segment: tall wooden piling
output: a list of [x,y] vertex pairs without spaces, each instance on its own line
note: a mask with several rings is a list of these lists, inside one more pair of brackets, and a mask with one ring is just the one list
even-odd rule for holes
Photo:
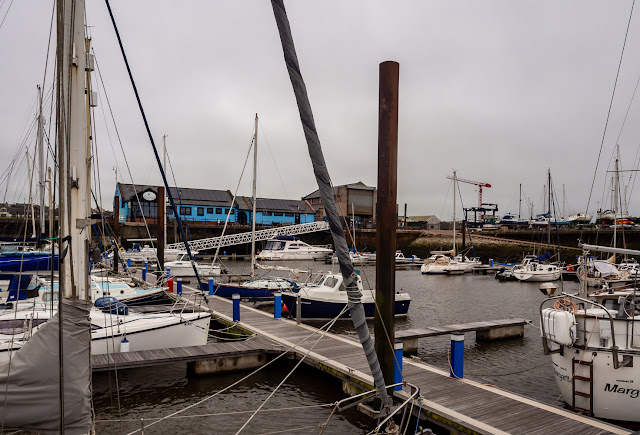
[[165,194],[165,186],[159,186],[158,188],[156,200],[157,200],[157,252],[158,270],[164,270],[164,266],[165,236],[165,227],[166,223],[165,216],[166,201]]
[[397,157],[399,63],[391,61],[380,63],[379,70],[379,119],[378,142],[377,222],[376,241],[377,252],[376,261],[376,301],[379,308],[376,312],[374,327],[375,339],[375,347],[386,384],[392,384],[394,379],[394,360],[395,324],[394,320],[395,290],[395,261],[397,216]]
[[120,208],[120,197],[115,195],[114,200],[114,223],[113,227],[114,231],[114,237],[116,244],[114,247],[113,266],[113,271],[118,272],[119,255],[120,231],[120,220],[119,216]]

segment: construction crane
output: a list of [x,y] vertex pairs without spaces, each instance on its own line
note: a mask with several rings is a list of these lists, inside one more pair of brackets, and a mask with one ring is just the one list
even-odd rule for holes
[[[478,199],[478,207],[482,207],[482,193],[483,187],[491,188],[491,184],[483,182],[480,182],[469,180],[464,179],[456,177],[456,181],[478,186],[479,190]],[[454,176],[448,176],[445,178],[449,179],[454,180]]]

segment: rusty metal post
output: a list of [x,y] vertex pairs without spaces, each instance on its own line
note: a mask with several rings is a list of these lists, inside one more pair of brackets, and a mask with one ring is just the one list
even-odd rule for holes
[[165,216],[166,209],[165,186],[159,186],[157,190],[157,194],[156,198],[157,202],[157,252],[158,270],[164,270],[164,257],[166,240],[165,239],[165,227],[166,223]]
[[407,230],[407,203],[405,203],[404,206],[404,220],[403,229]]
[[115,195],[114,200],[114,226],[113,224],[115,242],[118,243],[114,246],[113,267],[113,271],[117,273],[119,265],[119,254],[120,232],[120,197]]
[[395,324],[394,320],[395,294],[395,262],[397,215],[397,171],[398,101],[399,67],[398,62],[389,61],[379,64],[379,106],[377,202],[378,206],[376,241],[376,302],[379,309],[376,313],[374,327],[375,347],[386,385],[392,384],[394,379],[394,362]]

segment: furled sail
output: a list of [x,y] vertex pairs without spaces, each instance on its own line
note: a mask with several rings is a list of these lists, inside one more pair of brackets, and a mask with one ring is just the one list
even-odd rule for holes
[[352,262],[350,258],[346,241],[335,201],[333,188],[321,147],[304,81],[301,74],[289,23],[283,1],[279,0],[272,0],[272,5],[283,49],[285,61],[296,99],[311,160],[335,247],[341,272],[343,276],[348,296],[348,305],[353,323],[368,361],[375,385],[383,404],[389,403],[383,376],[366,321],[363,307],[361,300],[362,295],[357,286],[357,279]]

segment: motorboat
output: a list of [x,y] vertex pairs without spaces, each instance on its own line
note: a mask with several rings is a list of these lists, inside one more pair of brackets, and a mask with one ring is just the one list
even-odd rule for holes
[[512,269],[512,275],[520,281],[531,281],[535,282],[548,281],[553,281],[559,279],[561,275],[561,269],[558,265],[541,262],[537,256],[529,255],[524,258],[523,262]]
[[466,258],[470,261],[465,263],[462,255],[456,256],[452,256],[453,252],[446,251],[434,253],[424,261],[421,267],[421,274],[458,274],[465,273],[472,270],[476,263]]
[[536,215],[535,219],[532,219],[528,221],[528,223],[531,227],[536,228],[546,227],[548,226],[550,222],[549,215],[548,213],[543,213],[545,214],[540,214]]
[[[540,305],[540,326],[544,353],[551,356],[556,383],[565,402],[576,411],[598,418],[626,422],[640,422],[640,390],[637,384],[640,377],[640,290],[632,286],[606,289],[589,293],[583,281],[579,294],[566,294],[552,295]],[[609,252],[617,248],[596,247]],[[594,249],[594,245],[583,245],[583,248]],[[587,263],[586,251],[582,259]]]
[[[297,293],[290,291],[282,292],[282,300],[291,316],[295,317],[297,313],[297,298],[300,297],[301,311],[301,318],[310,319],[329,319],[337,317],[348,303],[347,292],[343,282],[342,274],[328,273],[319,277],[315,283],[302,285]],[[366,317],[371,318],[375,316],[375,290],[364,290],[360,276],[356,279],[358,287],[362,293],[362,303],[364,307]],[[407,314],[411,300],[409,294],[396,292],[395,297],[395,316],[402,316]],[[351,313],[347,310],[339,317],[348,319]]]
[[[349,255],[352,262],[354,264],[362,265],[363,264],[375,263],[375,257],[371,258],[371,257],[363,253],[355,252],[350,252]],[[335,254],[331,256],[331,263],[338,264],[338,258]]]
[[568,216],[568,220],[570,223],[581,224],[588,224],[591,222],[592,218],[593,217],[589,214],[583,213],[579,213]]
[[[186,251],[179,251],[176,261],[166,262],[164,263],[165,270],[168,270],[171,277],[195,277],[194,269],[190,260],[189,255]],[[209,277],[221,275],[221,268],[219,264],[201,265],[195,262],[195,266],[199,276],[204,278]],[[193,256],[197,255],[198,251],[192,251]]]
[[265,248],[257,254],[256,258],[262,260],[307,260],[320,259],[333,253],[331,248],[324,246],[313,246],[308,244],[293,236],[278,236],[274,238],[266,241]]

